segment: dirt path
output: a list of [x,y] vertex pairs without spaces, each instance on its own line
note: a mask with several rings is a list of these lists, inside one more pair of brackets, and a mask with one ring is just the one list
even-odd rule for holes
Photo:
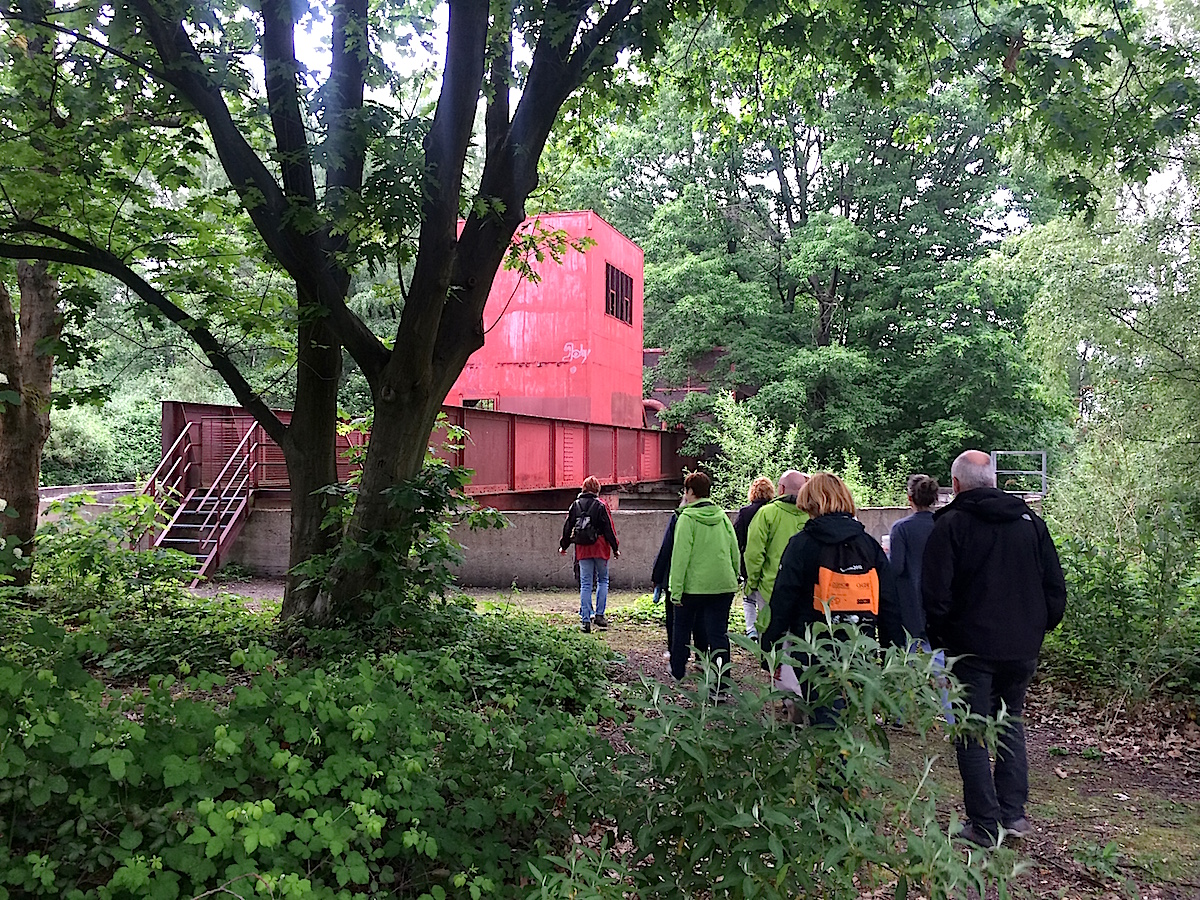
[[[1104,702],[1076,697],[1041,683],[1031,690],[1026,716],[1031,788],[1030,816],[1037,833],[1019,848],[1029,866],[1014,887],[1014,896],[1031,900],[1200,900],[1200,730],[1193,715],[1173,706],[1131,713],[1117,697]],[[645,677],[669,680],[660,608],[648,604],[643,593],[613,592],[608,605],[612,627],[593,636],[624,657],[614,672],[620,681],[635,682]],[[900,772],[919,772],[927,755],[935,757],[931,783],[945,822],[955,810],[962,819],[961,788],[951,746],[926,746],[916,734],[903,731],[893,735],[893,763]],[[574,591],[472,591],[480,609],[514,608],[541,615],[571,628],[578,624],[578,599]],[[260,607],[279,602],[283,583],[256,581],[222,583],[213,589],[244,595]],[[746,680],[763,677],[747,656],[734,648],[735,677]]]

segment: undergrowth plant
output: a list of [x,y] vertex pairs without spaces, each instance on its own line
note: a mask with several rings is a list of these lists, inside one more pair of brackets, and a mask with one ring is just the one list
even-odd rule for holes
[[222,891],[246,897],[519,897],[531,863],[569,846],[576,824],[590,820],[597,796],[612,795],[611,750],[587,724],[615,713],[603,679],[604,650],[597,642],[523,618],[469,615],[460,619],[460,640],[448,647],[419,646],[403,652],[349,655],[334,669],[294,664],[261,647],[237,652],[238,678],[207,674],[181,679],[155,676],[144,690],[120,694],[107,689],[80,666],[79,654],[101,652],[99,637],[67,634],[40,619],[27,637],[58,660],[51,669],[0,663],[0,794],[4,815],[0,845],[0,897],[177,898]]
[[[508,523],[498,511],[480,506],[465,491],[473,470],[451,465],[435,455],[430,447],[418,475],[383,492],[389,505],[405,514],[398,517],[404,527],[370,533],[354,541],[345,536],[340,547],[306,561],[296,568],[307,584],[324,581],[335,561],[352,571],[369,568],[380,573],[378,583],[360,594],[356,613],[365,611],[372,614],[353,618],[369,618],[373,628],[405,627],[424,615],[430,603],[443,602],[453,589],[452,568],[463,561],[462,546],[453,538],[452,529],[457,526],[471,529],[502,528]],[[344,528],[350,519],[357,487],[357,473],[347,485],[335,485],[326,490],[333,494],[326,526]],[[465,429],[452,425],[440,413],[437,428],[447,449],[456,449],[467,436]],[[372,421],[369,415],[342,426],[346,430],[369,430]],[[351,447],[347,454],[353,459],[364,456],[365,446]]]
[[[1007,897],[1007,884],[1015,869],[1015,855],[1004,848],[989,855],[954,844],[937,816],[927,781],[933,760],[914,779],[892,770],[887,724],[901,717],[938,747],[953,748],[939,740],[941,699],[931,685],[936,674],[930,657],[881,650],[869,637],[831,642],[819,627],[788,654],[768,657],[768,666],[810,655],[814,664],[796,670],[810,697],[795,700],[802,715],[811,718],[817,708],[845,703],[833,727],[796,727],[773,713],[783,695],[758,682],[732,686],[733,702],[713,703],[710,698],[719,673],[707,666],[692,684],[679,689],[646,679],[628,739],[633,751],[618,759],[620,790],[608,805],[614,824],[538,873],[537,897],[615,898],[628,896],[851,900],[865,896],[949,898],[971,895]],[[996,723],[970,716],[956,695],[957,726],[951,732],[995,743]],[[756,652],[753,643],[735,638],[747,651]],[[614,847],[632,847],[619,856]]]
[[1098,688],[1114,689],[1140,700],[1158,692],[1194,700],[1200,692],[1200,663],[1194,650],[1200,642],[1200,542],[1196,511],[1191,505],[1178,502],[1146,503],[1136,525],[1136,552],[1118,553],[1114,544],[1100,545],[1072,537],[1060,542],[1060,553],[1068,587],[1068,603],[1062,626],[1047,638],[1044,654],[1047,669],[1060,676]]
[[29,664],[54,665],[48,650],[15,641],[38,616],[88,639],[81,659],[115,680],[139,679],[154,674],[187,674],[192,671],[228,670],[231,653],[256,643],[271,644],[275,633],[274,610],[251,611],[236,597],[195,598],[187,589],[194,560],[185,554],[159,548],[138,549],[159,512],[152,499],[140,496],[123,498],[93,518],[84,514],[95,498],[80,493],[51,505],[51,518],[38,530],[33,582],[28,588],[0,590],[0,618],[7,626],[2,646],[13,658]]

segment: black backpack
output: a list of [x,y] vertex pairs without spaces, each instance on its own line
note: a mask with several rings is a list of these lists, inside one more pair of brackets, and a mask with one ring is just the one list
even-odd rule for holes
[[868,540],[851,539],[838,544],[821,544],[818,554],[818,575],[813,591],[813,609],[823,618],[828,613],[834,622],[855,624],[871,633],[876,632],[879,613],[880,589],[879,574],[875,566],[873,548]]
[[571,535],[571,542],[577,545],[590,545],[596,543],[600,536],[594,515],[597,511],[593,502],[592,509],[588,512],[580,501],[576,501],[577,517]]

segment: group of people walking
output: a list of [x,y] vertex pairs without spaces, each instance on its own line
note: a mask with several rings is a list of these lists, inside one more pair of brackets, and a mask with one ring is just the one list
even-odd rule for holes
[[[1032,830],[1027,819],[1028,771],[1021,715],[1045,634],[1059,624],[1065,611],[1066,587],[1057,553],[1044,523],[1020,497],[997,489],[994,463],[988,454],[970,449],[956,457],[951,469],[954,499],[936,511],[940,485],[925,475],[911,475],[906,486],[911,513],[891,527],[888,552],[862,527],[849,487],[832,473],[784,472],[777,487],[766,477],[753,480],[747,501],[732,520],[711,500],[711,479],[699,471],[686,476],[682,504],[671,517],[651,574],[656,594],[666,598],[670,670],[675,679],[683,679],[693,649],[712,658],[724,683],[729,676],[728,620],[735,596],[741,591],[747,635],[758,639],[765,652],[784,650],[814,624],[829,621],[834,637],[855,628],[875,634],[882,645],[935,654],[935,666],[950,658],[971,713],[995,717],[1003,707],[1010,716],[997,750],[994,771],[987,747],[977,739],[959,738],[956,748],[968,820],[960,836],[981,845],[993,845],[1004,832],[1021,838]],[[560,549],[564,552],[589,519],[597,538],[576,546],[580,575],[582,628],[604,627],[608,558],[618,547],[608,508],[598,499],[599,482],[589,478],[566,518]],[[801,694],[800,678],[785,664],[772,673],[781,691]],[[833,724],[838,703],[813,710],[813,725]],[[598,584],[595,616],[591,611],[591,582]]]

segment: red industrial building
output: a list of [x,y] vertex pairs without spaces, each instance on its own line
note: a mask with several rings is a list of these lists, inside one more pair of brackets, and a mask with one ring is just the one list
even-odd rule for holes
[[[482,502],[503,509],[564,509],[589,473],[636,502],[673,504],[678,497],[666,486],[677,481],[681,472],[680,433],[644,426],[642,383],[643,251],[592,211],[546,214],[527,222],[523,228],[565,232],[572,244],[591,239],[585,251],[567,249],[560,263],[549,257],[533,266],[539,278],[527,279],[508,269],[499,272],[485,309],[485,345],[470,360],[445,401],[447,420],[470,433],[464,447],[439,451],[444,459],[475,471],[467,490]],[[168,401],[163,404],[163,459],[144,490],[154,496],[172,496],[182,501],[155,543],[196,554],[200,577],[218,568],[254,509],[290,507],[288,476],[281,452],[246,411],[233,407]],[[343,450],[366,439],[363,434],[342,437]],[[342,459],[338,478],[349,476],[350,460]],[[290,412],[277,413],[286,422]]]
[[499,271],[484,313],[485,345],[473,354],[446,399],[447,404],[610,425],[639,428],[643,426],[643,250],[592,211],[542,214],[525,222],[524,230],[564,231],[573,244],[585,238],[595,243],[583,252],[568,248],[559,263],[550,257],[532,264],[538,280],[529,280],[513,269]]

